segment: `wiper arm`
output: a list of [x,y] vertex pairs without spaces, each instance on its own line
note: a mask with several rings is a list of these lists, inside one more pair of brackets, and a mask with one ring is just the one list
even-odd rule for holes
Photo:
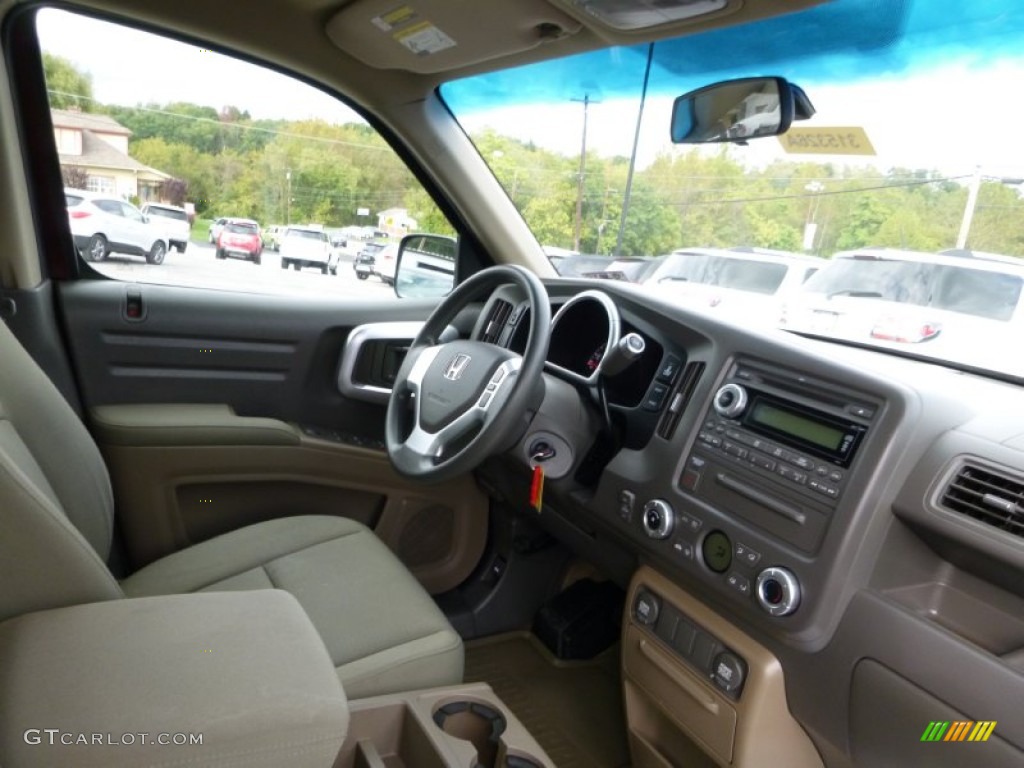
[[663,276],[658,281],[659,283],[670,282],[689,282],[688,278],[680,276]]
[[850,289],[835,291],[826,295],[829,300],[830,299],[839,296],[846,296],[858,298],[884,298],[882,293],[871,291],[861,291]]

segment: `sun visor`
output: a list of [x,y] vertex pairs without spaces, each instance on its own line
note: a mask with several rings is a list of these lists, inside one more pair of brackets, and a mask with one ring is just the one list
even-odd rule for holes
[[433,0],[403,3],[399,0],[358,0],[343,8],[328,21],[325,32],[337,47],[368,65],[380,69],[397,69],[426,74],[455,69],[531,49],[545,42],[574,34],[580,30],[581,23],[542,0],[519,0],[513,3],[486,3],[484,11],[479,0]]

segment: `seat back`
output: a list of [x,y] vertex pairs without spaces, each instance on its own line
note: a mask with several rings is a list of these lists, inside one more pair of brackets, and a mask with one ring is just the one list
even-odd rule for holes
[[110,551],[113,521],[113,498],[107,471],[95,443],[70,406],[5,325],[0,320],[0,585],[0,621],[26,612],[124,596],[105,563]]

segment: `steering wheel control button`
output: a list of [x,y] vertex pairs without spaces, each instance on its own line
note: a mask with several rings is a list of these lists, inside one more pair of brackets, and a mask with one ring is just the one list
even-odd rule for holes
[[756,582],[756,595],[758,602],[766,612],[773,616],[783,616],[791,614],[799,608],[801,594],[799,583],[794,574],[786,568],[780,567],[770,567],[763,570],[758,576]]
[[745,681],[747,670],[745,662],[738,656],[730,651],[722,651],[716,655],[712,663],[712,680],[719,689],[734,698],[738,696]]
[[633,616],[638,623],[645,626],[652,626],[657,622],[661,607],[659,599],[652,593],[645,589],[640,589],[635,598],[633,608]]
[[675,515],[671,506],[664,500],[656,499],[647,502],[644,506],[642,512],[642,524],[645,532],[651,539],[665,539],[669,537],[674,529]]
[[733,418],[740,415],[744,410],[748,401],[746,390],[742,387],[734,383],[730,383],[721,387],[717,392],[714,398],[713,405],[715,411],[725,418]]
[[711,570],[717,573],[724,573],[730,568],[732,561],[732,545],[728,536],[720,530],[714,530],[705,537],[701,547],[703,560]]

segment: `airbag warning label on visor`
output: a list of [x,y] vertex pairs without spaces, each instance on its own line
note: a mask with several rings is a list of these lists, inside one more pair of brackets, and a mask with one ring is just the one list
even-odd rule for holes
[[413,53],[421,56],[433,54],[455,46],[455,41],[429,21],[424,21],[405,28],[394,34],[394,39],[406,47]]
[[789,154],[876,155],[875,151],[863,128],[859,127],[791,127],[786,133],[777,137],[784,150]]
[[418,14],[409,6],[402,6],[389,12],[373,18],[371,21],[377,28],[384,32],[391,32],[396,28],[408,23],[417,18]]

